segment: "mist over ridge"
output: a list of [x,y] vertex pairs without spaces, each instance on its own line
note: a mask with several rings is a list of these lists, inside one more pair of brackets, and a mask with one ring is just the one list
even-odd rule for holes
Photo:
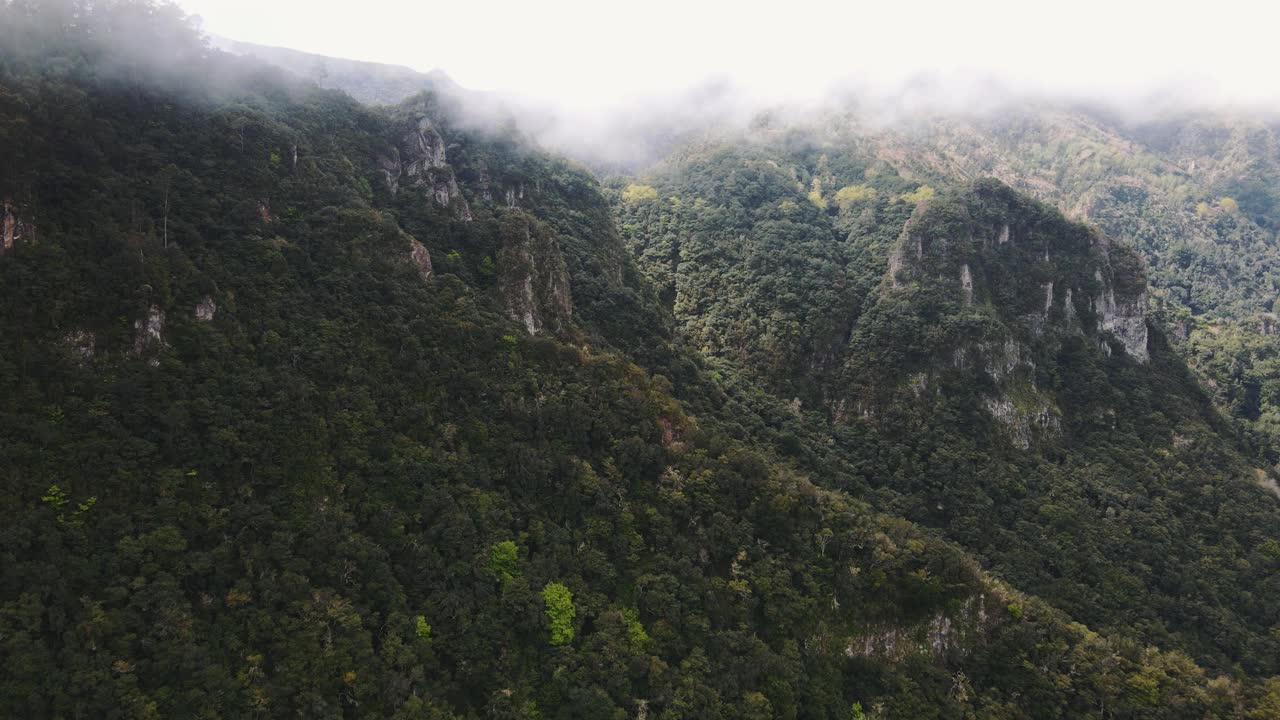
[[[1189,16],[1112,2],[1041,8],[1007,2],[767,6],[659,1],[646,5],[188,0],[181,7],[209,12],[203,26],[165,0],[0,0],[0,460],[0,717],[709,720],[1280,720],[1280,127],[1258,93],[1237,93],[1268,26],[1230,1]],[[1189,42],[1237,23],[1230,37]]]

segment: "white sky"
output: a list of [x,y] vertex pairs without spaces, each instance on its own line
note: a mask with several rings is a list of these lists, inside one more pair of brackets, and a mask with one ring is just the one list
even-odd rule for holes
[[506,0],[177,0],[189,12],[203,16],[205,31],[235,39],[343,57],[406,65],[423,71],[440,67],[464,87],[514,93],[581,108],[599,108],[629,98],[681,89],[713,75],[726,76],[749,89],[774,99],[815,96],[837,79],[853,75],[889,85],[920,71],[992,73],[1017,87],[1114,97],[1171,85],[1195,99],[1269,103],[1280,99],[1280,75],[1276,49],[1280,34],[1280,4],[1269,0],[1216,0],[1192,4],[1177,0],[1065,0],[1049,3],[1038,0],[850,0],[846,2],[721,0],[526,0],[518,3]]

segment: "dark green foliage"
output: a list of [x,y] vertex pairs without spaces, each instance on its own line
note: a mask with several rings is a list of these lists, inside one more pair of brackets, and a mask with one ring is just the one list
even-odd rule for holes
[[[9,521],[0,526],[0,715],[8,717],[628,717],[642,709],[655,718],[773,717],[846,718],[858,702],[867,717],[1229,717],[1265,693],[1250,680],[1212,679],[1185,657],[1099,636],[981,571],[974,555],[883,509],[918,513],[926,495],[888,489],[928,475],[865,427],[830,426],[792,413],[725,363],[708,366],[671,332],[671,321],[628,258],[601,192],[585,171],[531,150],[509,129],[461,127],[448,98],[431,95],[379,112],[212,52],[164,5],[62,1],[0,5],[0,131],[11,154],[0,187],[29,233],[0,258],[0,510]],[[794,279],[808,272],[788,244],[827,222],[853,229],[817,238],[816,268],[859,292],[807,284],[780,314],[751,312],[788,338],[814,318],[835,329],[867,313],[806,306],[861,297],[878,284],[892,241],[911,209],[881,197],[868,216],[831,202],[822,214],[795,189],[797,219],[765,218]],[[1186,484],[1224,502],[1197,504],[1188,519],[1218,533],[1221,590],[1257,587],[1249,573],[1273,573],[1274,547],[1257,544],[1246,569],[1238,552],[1259,527],[1247,516],[1234,529],[1206,517],[1239,496],[1189,479],[1224,456],[1215,435],[1203,429]],[[473,218],[408,182],[392,194],[380,161],[420,113],[447,139],[448,165]],[[558,279],[561,264],[571,293],[559,326],[530,336],[511,310],[507,271],[527,228],[529,277]],[[148,21],[132,36],[144,47],[176,39],[186,50],[164,68],[94,40],[98,29],[139,15]],[[977,447],[939,417],[940,467],[971,468]],[[733,186],[753,198],[782,198],[777,175],[759,166]],[[1115,501],[1139,520],[1155,501],[1175,515],[1185,495],[1137,496]],[[704,226],[746,230],[755,221],[746,205]],[[747,358],[773,349],[713,325],[702,341],[742,337]],[[916,187],[888,175],[871,183],[887,198]],[[840,184],[862,172],[855,159],[830,161]],[[803,371],[777,381],[815,390],[822,374]],[[411,260],[414,238],[431,252],[433,275]],[[1079,365],[1082,375],[1132,372],[1117,359],[1114,366]],[[1146,458],[1126,442],[1120,462],[1142,469]],[[1225,618],[1218,628],[1252,642],[1256,635]],[[1139,536],[1131,547],[1153,556],[1163,545]],[[1246,612],[1270,611],[1261,595],[1242,601]],[[1066,545],[1048,521],[1034,527]],[[1188,593],[1210,576],[1187,575]]]

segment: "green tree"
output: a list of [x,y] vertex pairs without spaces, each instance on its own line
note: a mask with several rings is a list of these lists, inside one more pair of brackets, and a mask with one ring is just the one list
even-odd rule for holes
[[854,185],[848,185],[841,188],[836,192],[835,197],[836,202],[842,209],[846,209],[853,204],[874,199],[876,195],[875,190],[869,186],[864,184],[858,184]]
[[573,640],[574,634],[573,623],[576,613],[571,591],[564,585],[560,583],[550,583],[543,587],[542,595],[545,606],[545,610],[550,626],[550,641],[552,645],[560,646],[568,644]]
[[902,194],[899,198],[905,202],[914,204],[934,197],[936,190],[928,185],[921,185],[914,191]]
[[656,189],[649,185],[637,184],[630,184],[622,191],[622,199],[628,203],[638,203],[655,200],[658,196]]
[[491,545],[488,567],[500,581],[505,582],[519,575],[518,560],[518,545],[512,540],[506,540]]

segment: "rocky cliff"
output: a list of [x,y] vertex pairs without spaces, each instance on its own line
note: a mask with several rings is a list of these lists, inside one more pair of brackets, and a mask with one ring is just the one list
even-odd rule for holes
[[473,220],[471,210],[457,183],[454,173],[447,160],[445,142],[426,113],[416,113],[411,125],[406,129],[398,144],[389,148],[379,156],[378,160],[387,188],[395,195],[404,184],[425,189],[425,193],[439,206],[449,208],[457,219],[467,221]]
[[497,275],[499,287],[508,316],[522,325],[530,335],[545,333],[561,335],[569,330],[572,312],[568,270],[553,233],[548,228],[522,213],[513,213],[504,218],[501,229],[503,240],[497,256]]
[[1105,356],[1117,351],[1139,365],[1149,361],[1145,280],[1137,257],[1091,228],[1066,221],[1058,212],[1020,196],[996,180],[981,180],[959,195],[921,201],[903,230],[891,254],[877,309],[867,322],[884,313],[914,313],[920,322],[907,327],[918,333],[907,346],[915,350],[906,362],[913,371],[885,381],[895,368],[872,369],[882,382],[875,387],[878,400],[864,397],[856,404],[868,414],[885,401],[884,384],[909,389],[912,394],[941,391],[943,374],[977,387],[984,410],[1005,428],[1013,445],[1026,449],[1037,437],[1056,436],[1060,431],[1059,410],[1052,393],[1042,388],[1037,366],[1065,336],[1085,337]]
[[34,238],[35,228],[33,224],[24,221],[19,214],[19,210],[7,199],[0,210],[0,255],[12,250],[17,242],[25,238],[29,240]]

